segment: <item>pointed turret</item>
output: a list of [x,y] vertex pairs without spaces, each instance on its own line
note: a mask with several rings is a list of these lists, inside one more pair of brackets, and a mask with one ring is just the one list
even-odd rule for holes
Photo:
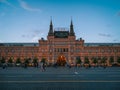
[[50,25],[48,35],[49,36],[53,36],[54,35],[53,32],[53,27],[52,20],[51,18]]
[[74,36],[75,35],[73,25],[72,20],[71,18],[70,30],[70,36]]

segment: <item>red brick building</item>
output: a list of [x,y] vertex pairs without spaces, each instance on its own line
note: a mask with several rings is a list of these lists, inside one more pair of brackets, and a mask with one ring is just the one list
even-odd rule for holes
[[[0,43],[0,58],[4,57],[6,60],[7,62],[9,58],[12,58],[14,61],[15,62],[17,58],[21,58],[20,59],[23,63],[25,58],[29,58],[32,60],[36,57],[40,62],[42,58],[45,58],[47,63],[49,64],[53,64],[56,63],[60,65],[64,65],[66,63],[72,64],[76,64],[77,59],[82,61],[82,63],[87,63],[88,61],[91,65],[92,64],[96,62],[97,64],[102,63],[102,60],[105,60],[105,62],[108,66],[111,63],[117,63],[117,62],[120,58],[120,43],[84,43],[84,39],[80,38],[76,40],[76,38],[72,21],[71,21],[69,30],[64,29],[66,28],[53,29],[53,25],[51,20],[50,25],[49,31],[48,33],[47,40],[46,40],[43,38],[42,37],[39,41],[39,43]],[[109,62],[113,60],[115,62]]]

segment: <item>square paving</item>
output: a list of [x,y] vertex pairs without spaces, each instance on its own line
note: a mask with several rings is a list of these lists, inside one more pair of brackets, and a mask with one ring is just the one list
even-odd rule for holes
[[5,69],[0,68],[0,90],[67,90],[65,89],[74,90],[112,90],[120,90],[120,67],[106,67],[108,68],[99,67],[93,68],[95,67],[87,68],[87,69],[84,67],[74,67],[70,68],[64,67],[60,67],[56,68],[52,67],[48,67],[47,66],[46,71],[42,72],[40,68],[29,67],[25,69],[26,68],[18,67],[9,67]]

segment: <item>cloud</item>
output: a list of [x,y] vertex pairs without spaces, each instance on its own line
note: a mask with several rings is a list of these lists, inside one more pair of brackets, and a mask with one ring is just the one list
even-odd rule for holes
[[115,39],[114,38],[113,42],[119,42],[119,40]]
[[112,37],[112,35],[108,34],[99,33],[98,35],[104,37]]
[[25,35],[20,36],[24,38],[27,36]]
[[29,39],[33,42],[38,42],[38,41],[40,38],[45,36],[45,34],[39,30],[34,30],[30,32],[31,33],[21,35],[22,38],[25,38]]
[[40,35],[40,31],[38,30],[34,30],[32,31],[27,34],[23,34],[22,37],[25,38],[32,38]]
[[36,36],[32,38],[32,42],[38,42],[38,41],[40,37]]
[[34,8],[29,5],[24,1],[23,0],[19,0],[19,3],[22,8],[28,11],[42,11],[40,9],[36,8]]
[[33,35],[26,34],[21,35],[22,38],[31,38],[36,36],[32,34]]
[[6,0],[0,0],[0,3],[3,3],[14,8],[17,8],[15,6]]
[[38,42],[39,39],[45,36],[45,34],[43,33],[35,33],[37,34],[33,37],[32,38],[32,42]]
[[37,34],[41,33],[40,30],[34,30],[33,33],[37,35]]

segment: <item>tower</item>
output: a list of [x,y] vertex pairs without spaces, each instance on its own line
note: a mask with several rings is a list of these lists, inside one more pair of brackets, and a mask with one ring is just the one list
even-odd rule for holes
[[70,35],[71,36],[75,36],[73,25],[72,20],[71,18],[70,30],[69,36]]
[[53,36],[54,35],[53,31],[53,27],[52,20],[51,18],[49,29],[48,36]]

